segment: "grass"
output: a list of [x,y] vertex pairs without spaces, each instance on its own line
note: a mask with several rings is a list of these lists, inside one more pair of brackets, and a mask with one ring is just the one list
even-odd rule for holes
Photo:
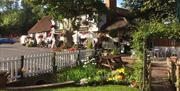
[[104,86],[91,87],[87,86],[89,87],[72,87],[62,88],[50,89],[36,90],[37,91],[142,91],[139,89],[131,88],[126,86],[114,85],[108,85]]

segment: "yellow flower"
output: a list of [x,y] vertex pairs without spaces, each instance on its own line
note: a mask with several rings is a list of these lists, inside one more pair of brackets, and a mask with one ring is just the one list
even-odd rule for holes
[[121,68],[116,70],[118,73],[125,73],[125,69],[124,68]]
[[113,79],[109,77],[107,80],[108,81],[112,81]]
[[115,76],[115,79],[118,80],[122,80],[123,78],[123,76],[119,75]]

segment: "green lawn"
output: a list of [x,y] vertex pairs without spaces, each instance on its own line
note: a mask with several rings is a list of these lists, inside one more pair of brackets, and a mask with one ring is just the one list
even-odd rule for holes
[[64,88],[50,89],[38,90],[41,91],[141,91],[141,90],[133,88],[127,87],[127,86],[113,85],[108,85],[106,86],[89,87],[72,87]]

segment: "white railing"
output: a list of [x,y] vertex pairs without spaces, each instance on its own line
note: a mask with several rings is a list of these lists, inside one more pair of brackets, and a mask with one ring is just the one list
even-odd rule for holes
[[25,56],[24,57],[23,69],[22,70],[24,74],[25,77],[29,77],[44,73],[52,72],[52,53],[43,53],[39,54],[36,54],[38,55],[33,54]]
[[56,62],[55,60],[57,68],[60,69],[67,67],[72,67],[76,66],[76,62],[78,57],[78,51],[72,51],[74,52],[69,51],[66,51],[62,52],[57,52],[55,58]]
[[0,60],[0,70],[3,70],[9,72],[10,76],[9,75],[8,79],[15,80],[21,76],[19,76],[20,64],[21,64],[20,61],[21,63],[20,58],[16,57],[11,57],[9,58],[3,58],[1,62]]
[[[72,67],[76,66],[77,60],[83,61],[88,60],[88,57],[91,56],[94,51],[95,50],[78,50],[76,51],[67,51],[59,52],[51,53],[53,52],[45,53],[35,54],[25,55],[20,57],[16,57],[6,58],[0,59],[0,70],[2,70],[6,71],[10,73],[10,76],[8,77],[9,81],[15,81],[19,78],[23,76],[24,77],[28,77],[35,76],[40,74],[49,73],[53,72],[53,66],[56,66],[57,68],[57,70],[59,70],[66,67]],[[53,61],[53,59],[54,60],[54,64]],[[54,56],[54,59],[53,58]]]
[[89,57],[93,54],[94,50],[89,49],[87,50],[81,50],[80,53],[80,59],[82,62],[88,60],[88,56]]

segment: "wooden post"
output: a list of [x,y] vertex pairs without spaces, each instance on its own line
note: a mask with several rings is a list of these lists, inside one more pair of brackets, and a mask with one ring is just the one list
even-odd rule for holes
[[152,71],[151,66],[151,62],[149,65],[149,91],[151,91],[151,73]]
[[171,79],[171,74],[170,76],[171,72],[171,67],[170,62],[170,58],[167,57],[166,59],[166,63],[168,68],[167,67],[168,71],[168,79]]
[[54,51],[53,54],[52,61],[53,73],[56,73],[57,71],[57,67],[55,61],[57,60],[55,59],[56,53]]
[[8,81],[7,77],[9,76],[8,72],[6,71],[0,71],[0,89],[5,88]]
[[175,75],[176,67],[175,69],[176,66],[174,62],[171,62],[171,80],[173,85],[175,82],[175,78],[176,80]]
[[177,6],[176,4],[177,9],[176,10],[176,14],[178,22],[180,22],[180,0],[176,0]]
[[148,86],[148,91],[151,91],[151,65],[150,52],[148,52],[147,59],[147,74]]
[[145,91],[147,82],[147,53],[146,49],[147,47],[146,43],[147,39],[144,39],[143,50],[144,55],[143,60],[144,60],[143,67],[143,91]]
[[82,66],[81,60],[80,56],[81,57],[80,47],[79,49],[78,47],[78,55],[76,63],[76,65],[78,65]]
[[20,78],[21,78],[25,77],[23,75],[23,68],[24,60],[24,56],[21,56],[21,61],[20,72],[19,70],[20,74]]
[[180,91],[179,88],[179,66],[180,65],[176,64],[176,83],[178,84],[176,88],[176,91]]

